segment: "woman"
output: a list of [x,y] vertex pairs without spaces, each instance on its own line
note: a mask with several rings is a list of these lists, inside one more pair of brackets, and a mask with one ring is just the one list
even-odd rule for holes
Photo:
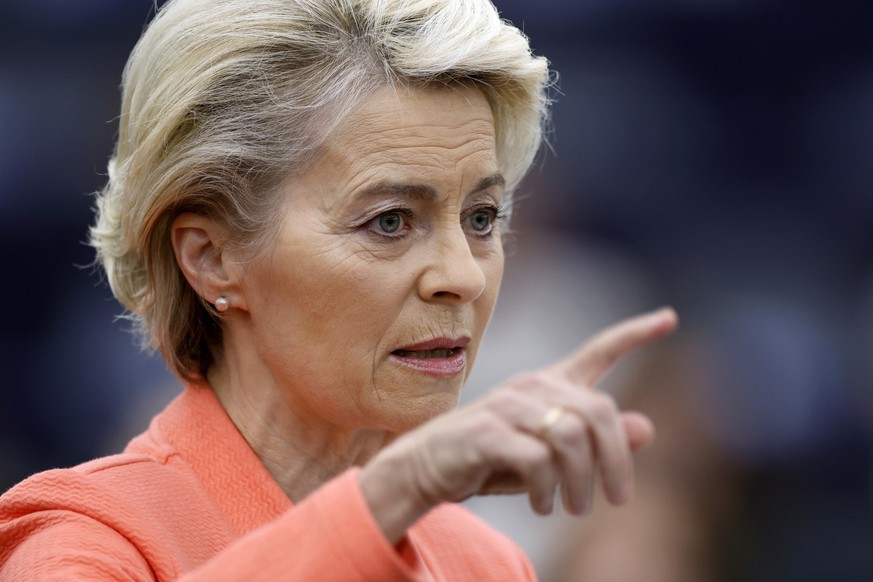
[[486,493],[526,493],[535,511],[550,513],[558,484],[569,512],[586,512],[596,471],[611,503],[626,502],[633,486],[630,452],[652,440],[652,425],[641,415],[619,412],[610,398],[589,389],[616,358],[673,330],[676,316],[668,309],[618,325],[550,368],[512,379],[476,404],[454,410],[495,301],[503,268],[501,238],[514,190],[538,149],[546,106],[547,67],[486,0],[170,0],[147,29],[127,64],[118,144],[91,237],[115,294],[187,387],[122,454],[35,476],[8,492],[0,503],[0,575],[3,579],[264,580],[505,580],[534,578],[529,564],[513,544],[451,502]]

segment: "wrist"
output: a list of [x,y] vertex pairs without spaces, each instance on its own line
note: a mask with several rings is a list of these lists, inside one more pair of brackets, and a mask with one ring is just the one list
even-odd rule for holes
[[384,451],[369,462],[359,473],[358,478],[362,493],[377,523],[390,543],[395,544],[404,536],[409,528],[435,506],[417,491],[411,472],[404,460]]

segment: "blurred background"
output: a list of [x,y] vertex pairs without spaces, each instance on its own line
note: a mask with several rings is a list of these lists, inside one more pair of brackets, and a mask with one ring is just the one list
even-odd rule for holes
[[[550,144],[520,191],[504,291],[465,398],[472,398],[517,371],[548,362],[616,319],[664,304],[674,305],[683,320],[680,334],[623,364],[604,384],[622,404],[642,410],[656,419],[660,439],[639,457],[637,499],[617,511],[600,499],[587,519],[534,517],[522,498],[473,499],[468,505],[526,547],[545,581],[873,581],[873,4],[868,0],[537,0],[497,0],[502,15],[523,29],[559,74]],[[101,187],[116,131],[121,70],[131,49],[156,6],[152,0],[4,0],[0,6],[0,247],[4,264],[0,292],[0,492],[35,471],[72,464],[120,449],[179,388],[160,360],[140,353],[85,244],[94,191]]]

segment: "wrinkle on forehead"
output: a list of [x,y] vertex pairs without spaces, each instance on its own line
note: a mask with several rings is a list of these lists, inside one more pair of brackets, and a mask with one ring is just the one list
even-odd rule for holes
[[490,106],[482,93],[474,88],[427,88],[397,92],[386,88],[363,102],[345,118],[324,145],[324,154],[305,173],[305,181],[325,188],[323,204],[331,206],[347,195],[373,181],[388,180],[422,182],[431,179],[446,186],[446,179],[452,180],[451,189],[461,185],[456,182],[474,181],[471,187],[485,176],[498,173],[493,117]]
[[342,122],[331,140],[326,144],[329,149],[334,144],[361,139],[379,141],[397,148],[408,147],[439,147],[453,149],[476,137],[494,141],[494,118],[490,107],[484,95],[477,89],[463,87],[439,88],[414,89],[398,92],[388,89],[379,92],[363,102]]

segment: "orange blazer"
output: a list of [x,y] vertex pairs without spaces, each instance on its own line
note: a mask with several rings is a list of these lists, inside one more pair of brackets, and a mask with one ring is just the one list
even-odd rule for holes
[[456,504],[442,504],[416,523],[398,545],[391,545],[381,533],[361,493],[354,467],[326,484],[293,506],[239,433],[209,388],[190,386],[153,419],[148,430],[133,440],[122,454],[94,460],[74,468],[43,472],[26,480],[0,497],[0,581],[136,580],[235,581],[487,581],[535,580],[532,567],[517,545]]

